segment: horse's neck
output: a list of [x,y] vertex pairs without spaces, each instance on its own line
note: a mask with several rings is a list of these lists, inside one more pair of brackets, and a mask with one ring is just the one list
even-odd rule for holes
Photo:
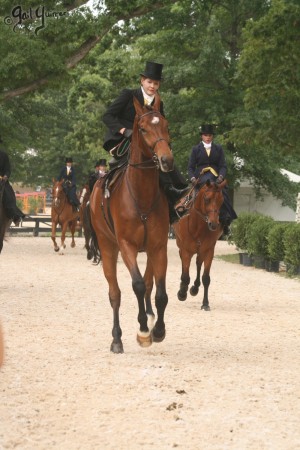
[[132,146],[130,157],[129,160],[129,164],[127,168],[127,179],[130,183],[131,189],[138,193],[138,197],[147,196],[154,196],[157,194],[159,187],[159,177],[158,170],[153,160],[149,157],[144,157],[141,149],[140,151],[141,145]]

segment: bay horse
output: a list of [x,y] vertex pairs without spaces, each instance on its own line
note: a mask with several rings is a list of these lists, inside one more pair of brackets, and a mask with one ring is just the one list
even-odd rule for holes
[[[70,230],[72,239],[71,243],[71,247],[74,248],[76,246],[74,236],[77,224],[78,212],[73,210],[73,207],[69,201],[66,194],[64,190],[64,180],[59,181],[53,181],[52,198],[51,212],[52,228],[51,238],[53,242],[54,246],[54,251],[62,255],[64,254],[66,232]],[[56,241],[56,231],[57,225],[61,225],[61,243],[60,248]]]
[[0,254],[3,248],[3,242],[5,238],[5,234],[9,227],[12,221],[12,220],[7,217],[3,204],[3,198],[6,180],[1,176],[0,177]]
[[[112,341],[110,350],[115,353],[123,353],[122,332],[119,319],[119,311],[121,299],[121,293],[117,277],[117,260],[119,252],[131,276],[133,290],[138,302],[138,315],[139,329],[137,333],[137,341],[140,346],[145,347],[150,346],[154,342],[161,342],[165,337],[164,313],[168,302],[166,287],[167,251],[169,224],[168,204],[164,193],[159,188],[159,169],[166,173],[174,168],[174,159],[169,144],[168,122],[160,112],[160,97],[156,93],[153,107],[141,106],[138,100],[134,97],[134,105],[136,113],[129,153],[128,163],[110,189],[109,197],[104,191],[105,178],[97,180],[90,198],[90,215],[92,230],[92,247],[98,248],[103,267],[104,274],[109,285],[109,298],[113,313]],[[154,315],[150,300],[145,299],[146,290],[153,286],[153,276],[156,284],[155,302],[157,313],[157,319],[154,325]],[[137,261],[137,256],[140,251],[146,252],[147,260],[144,276],[140,272]]]
[[189,270],[192,257],[196,254],[196,263],[197,275],[193,285],[190,289],[190,294],[195,297],[199,291],[200,281],[200,273],[203,262],[204,264],[202,279],[204,290],[203,302],[201,308],[207,311],[210,310],[208,295],[208,290],[210,283],[210,270],[214,254],[216,242],[223,233],[222,226],[219,222],[219,213],[223,200],[222,188],[226,185],[226,180],[219,184],[208,180],[199,190],[195,195],[188,214],[184,216],[177,222],[173,224],[173,227],[181,260],[182,268],[180,288],[177,294],[178,299],[182,301],[186,300],[188,287],[190,282]]

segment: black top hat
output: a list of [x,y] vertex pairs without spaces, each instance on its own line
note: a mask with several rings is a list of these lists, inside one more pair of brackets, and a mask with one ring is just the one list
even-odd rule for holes
[[104,166],[108,165],[107,164],[107,163],[106,159],[101,159],[97,161],[95,165],[95,167]]
[[66,157],[65,162],[68,163],[73,163],[73,159],[70,157]]
[[204,124],[204,125],[199,126],[200,134],[214,134],[214,126],[210,124]]
[[146,62],[146,66],[144,72],[139,75],[143,76],[143,77],[158,81],[162,80],[162,73],[163,65],[155,62]]

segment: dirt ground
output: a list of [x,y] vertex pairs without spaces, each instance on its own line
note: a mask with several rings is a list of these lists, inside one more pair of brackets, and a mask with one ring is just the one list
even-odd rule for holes
[[[121,322],[125,354],[117,355],[110,353],[112,313],[107,294],[107,286],[100,266],[94,266],[86,259],[82,238],[76,238],[76,249],[70,249],[70,237],[64,257],[54,253],[50,238],[11,237],[5,244],[0,259],[1,278],[0,283],[0,316],[4,334],[5,358],[0,374],[1,397],[0,410],[0,449],[44,450],[153,449],[164,450],[178,448],[185,450],[293,450],[300,449],[300,340],[299,336],[300,282],[261,270],[221,261],[216,256],[211,269],[210,312],[201,311],[202,293],[183,302],[177,300],[180,275],[180,262],[175,241],[169,240],[169,260],[167,282],[169,301],[165,316],[167,332],[165,341],[147,348],[140,348],[136,342],[137,318],[137,303],[131,288],[131,280],[122,261],[117,264],[122,293]],[[215,255],[235,252],[235,248],[219,240]],[[144,267],[145,257],[142,253],[139,257],[140,267]],[[192,280],[196,276],[193,263]]]

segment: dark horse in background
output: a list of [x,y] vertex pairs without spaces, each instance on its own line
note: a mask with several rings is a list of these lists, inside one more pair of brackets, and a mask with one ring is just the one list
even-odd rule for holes
[[88,216],[89,212],[87,211],[87,207],[90,197],[91,192],[90,189],[89,184],[85,184],[81,190],[79,196],[80,205],[79,218],[80,221],[79,226],[82,227],[85,240],[85,247],[88,252],[89,250],[91,235],[91,231],[90,222]]
[[181,281],[179,290],[177,295],[179,300],[184,301],[187,297],[187,292],[190,281],[189,269],[192,257],[196,254],[196,261],[197,275],[193,285],[190,290],[191,296],[196,296],[199,290],[200,282],[200,273],[202,264],[204,264],[204,269],[202,277],[202,281],[204,289],[204,295],[201,309],[210,310],[208,295],[208,290],[210,283],[210,270],[214,254],[215,245],[223,232],[222,226],[219,222],[219,214],[223,199],[222,189],[226,184],[226,179],[222,183],[218,184],[214,182],[208,181],[201,187],[194,197],[190,209],[189,214],[181,218],[178,222],[173,225],[182,265]]
[[5,234],[9,227],[12,221],[12,220],[7,217],[3,204],[3,200],[4,190],[6,181],[1,175],[0,177],[0,253],[1,253],[3,246],[3,242],[5,238]]
[[[76,246],[74,236],[77,224],[78,212],[73,210],[73,207],[69,201],[66,194],[64,184],[64,180],[60,181],[54,181],[52,192],[51,218],[52,222],[52,229],[51,238],[53,242],[54,246],[54,251],[58,252],[62,255],[64,254],[66,233],[70,229],[72,239],[71,243],[71,247],[74,248]],[[56,229],[59,224],[61,227],[61,243],[60,248],[56,241]]]
[[[136,114],[130,147],[128,164],[110,188],[110,196],[104,195],[104,188],[105,178],[97,181],[90,198],[90,215],[93,232],[93,245],[98,245],[104,273],[109,286],[109,298],[113,311],[113,322],[111,351],[115,353],[123,353],[122,334],[119,318],[119,311],[121,299],[121,293],[117,277],[117,259],[120,251],[124,262],[131,276],[132,282],[132,287],[138,302],[138,315],[139,329],[137,335],[137,341],[143,347],[150,346],[153,342],[161,342],[165,337],[164,313],[168,302],[166,287],[167,249],[169,225],[168,204],[165,196],[161,191],[159,185],[159,170],[166,172],[173,170],[174,160],[169,144],[168,123],[159,111],[160,107],[160,97],[156,95],[153,107],[142,107],[134,97],[134,103]],[[154,315],[150,300],[145,301],[146,289],[153,286],[153,275],[156,287],[155,302],[157,313],[157,319],[153,328]],[[137,256],[140,251],[146,252],[147,262],[145,273],[141,275],[137,262]]]

